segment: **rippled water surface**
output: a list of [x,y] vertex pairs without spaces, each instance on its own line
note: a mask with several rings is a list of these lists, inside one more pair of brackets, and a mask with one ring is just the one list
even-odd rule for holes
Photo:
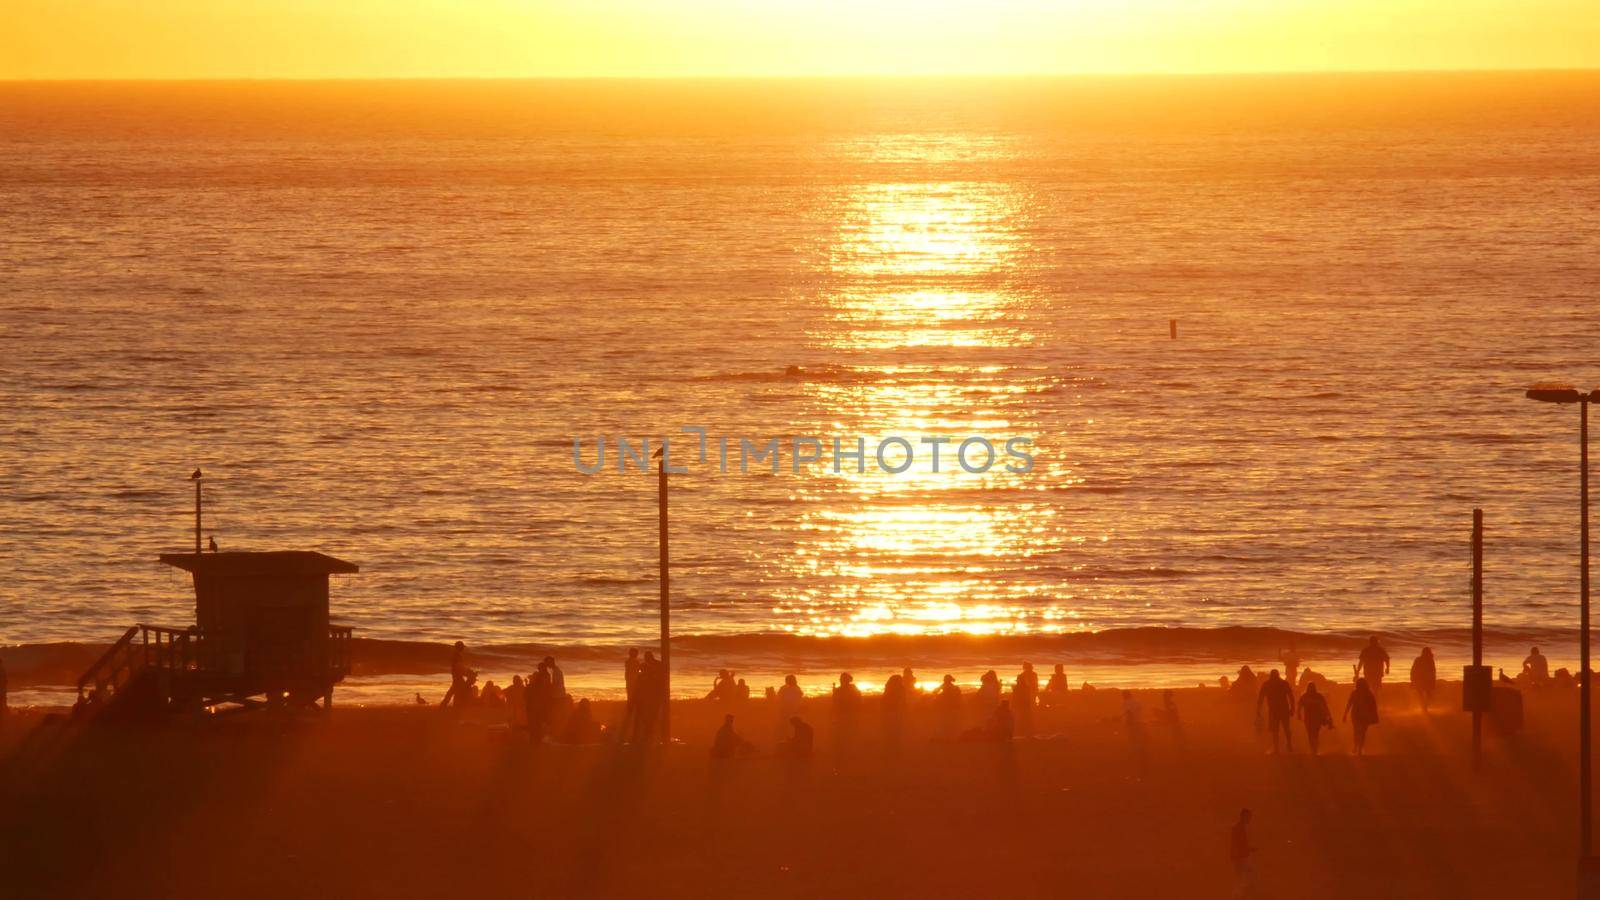
[[652,638],[656,628],[655,478],[575,471],[572,437],[656,436],[695,424],[717,436],[1030,436],[1033,472],[834,472],[830,466],[672,476],[675,625],[700,635],[1081,631],[1140,625],[1271,625],[1310,631],[1464,626],[1471,508],[1486,509],[1491,623],[1508,626],[1567,625],[1575,593],[1577,412],[1523,401],[1525,384],[1553,378],[1600,384],[1600,78],[1506,75],[952,83],[0,85],[0,393],[6,412],[0,460],[0,642],[111,639],[132,621],[189,622],[193,600],[185,576],[154,561],[191,541],[190,469],[206,470],[207,531],[226,549],[320,549],[362,565],[335,585],[335,616],[373,637],[606,645]]

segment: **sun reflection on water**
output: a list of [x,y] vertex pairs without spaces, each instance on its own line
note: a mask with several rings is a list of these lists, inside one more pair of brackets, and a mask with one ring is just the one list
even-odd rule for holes
[[[906,437],[916,448],[916,462],[904,473],[886,473],[869,462],[864,472],[815,467],[794,494],[804,502],[798,548],[785,561],[773,612],[784,630],[806,634],[852,636],[964,633],[977,635],[1074,629],[1075,622],[1056,586],[1037,578],[1017,577],[1063,544],[1054,506],[1031,499],[1050,480],[1045,461],[1030,476],[1007,472],[1003,453],[986,473],[965,472],[958,464],[956,441],[941,446],[937,472],[925,437],[1030,436],[1025,398],[1038,387],[1014,378],[1007,352],[1026,351],[1034,338],[1026,325],[1034,300],[1019,273],[1026,268],[1026,200],[1007,184],[954,182],[863,184],[842,205],[828,264],[827,322],[812,335],[815,345],[844,355],[847,375],[806,383],[818,421],[839,434]],[[884,151],[902,158],[906,149],[891,142]]]

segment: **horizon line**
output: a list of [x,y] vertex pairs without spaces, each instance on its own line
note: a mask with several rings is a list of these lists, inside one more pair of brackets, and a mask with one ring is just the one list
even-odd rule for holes
[[0,85],[27,84],[274,83],[471,82],[609,82],[808,81],[876,81],[1029,80],[1265,77],[1517,74],[1600,74],[1600,65],[1573,67],[1395,68],[1347,69],[1221,70],[1153,71],[1009,72],[942,74],[935,73],[735,74],[607,75],[425,75],[269,76],[231,75],[114,77],[77,76],[63,77],[0,77]]

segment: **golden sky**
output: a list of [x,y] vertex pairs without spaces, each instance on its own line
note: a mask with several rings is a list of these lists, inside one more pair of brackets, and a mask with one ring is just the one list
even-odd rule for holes
[[1112,73],[1600,67],[1600,0],[935,0],[0,0],[0,78],[715,76]]

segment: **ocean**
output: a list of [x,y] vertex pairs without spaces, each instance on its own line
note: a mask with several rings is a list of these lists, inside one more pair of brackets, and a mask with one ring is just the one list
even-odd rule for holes
[[[648,472],[580,472],[573,443],[673,437],[690,471],[670,476],[673,621],[686,685],[721,667],[826,680],[841,666],[1013,666],[1023,655],[1110,683],[1210,680],[1293,636],[1330,656],[1372,630],[1404,649],[1429,641],[1459,655],[1468,623],[1471,510],[1485,510],[1487,621],[1506,666],[1538,639],[1558,666],[1576,659],[1578,413],[1522,398],[1534,381],[1600,382],[1600,73],[1485,73],[875,81],[0,83],[0,560],[0,644],[109,643],[131,623],[190,624],[188,577],[155,557],[192,546],[192,468],[205,472],[205,530],[224,549],[317,549],[361,565],[361,574],[334,579],[333,616],[367,638],[469,644],[495,652],[562,653],[596,693],[620,687],[619,648],[657,640],[657,483]],[[685,426],[728,438],[869,442],[888,436],[1031,440],[1031,472],[932,470],[924,455],[900,475],[820,463],[724,472],[686,456],[698,439]]]

